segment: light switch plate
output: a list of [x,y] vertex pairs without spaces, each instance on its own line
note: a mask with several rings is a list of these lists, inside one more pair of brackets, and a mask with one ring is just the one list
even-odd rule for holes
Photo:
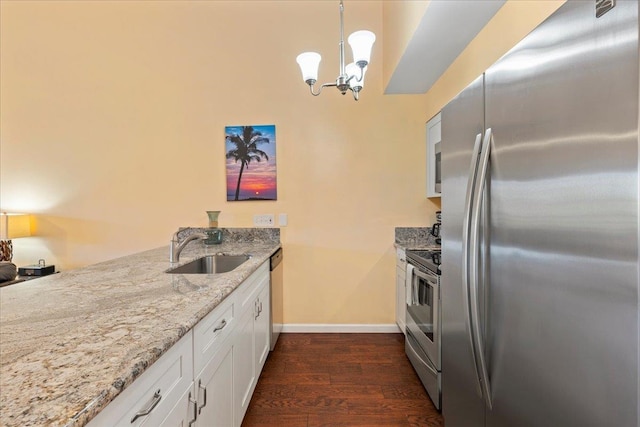
[[288,216],[286,213],[283,213],[279,214],[279,225],[282,226],[287,226],[288,222]]
[[253,222],[255,226],[260,227],[273,227],[275,221],[274,214],[257,214],[259,215],[254,215]]

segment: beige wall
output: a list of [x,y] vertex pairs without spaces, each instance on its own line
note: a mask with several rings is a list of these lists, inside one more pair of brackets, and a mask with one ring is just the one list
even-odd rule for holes
[[[220,226],[251,226],[253,213],[288,213],[289,225],[281,230],[285,251],[285,323],[393,323],[394,313],[394,265],[393,234],[395,226],[426,226],[433,222],[438,206],[425,198],[425,164],[424,125],[426,120],[484,68],[471,52],[466,66],[457,62],[426,96],[383,95],[381,1],[355,1],[345,4],[345,33],[368,27],[378,35],[361,100],[357,103],[330,88],[318,98],[310,97],[300,75],[294,56],[311,48],[323,53],[319,81],[333,81],[337,75],[338,3],[325,1],[186,2],[0,2],[0,208],[37,214],[38,236],[14,241],[17,265],[33,264],[41,257],[65,270],[167,244],[172,232],[180,226],[206,226],[206,210],[221,210]],[[224,125],[275,124],[277,134],[278,202],[225,202]],[[533,27],[529,19],[515,26],[496,20],[497,38],[519,38]],[[473,52],[486,50],[491,43],[483,42]],[[540,1],[532,9],[546,9]]]
[[[36,213],[40,237],[14,240],[17,265],[33,264],[41,257],[65,270],[167,244],[178,226],[206,226],[206,210],[221,210],[220,226],[251,226],[253,213],[288,213],[289,225],[281,231],[285,252],[285,321],[289,323],[393,323],[394,314],[394,226],[425,226],[435,220],[435,206],[425,198],[424,136],[420,97],[383,97],[381,54],[383,43],[377,42],[359,103],[329,87],[319,98],[310,96],[294,58],[303,50],[316,49],[323,54],[319,81],[334,81],[338,70],[338,3],[329,1],[177,2],[156,1],[124,2],[1,2],[1,208]],[[278,200],[274,202],[225,202],[224,126],[245,124],[276,124],[277,139]],[[381,37],[382,3],[359,1],[345,4],[345,33],[368,27]]]

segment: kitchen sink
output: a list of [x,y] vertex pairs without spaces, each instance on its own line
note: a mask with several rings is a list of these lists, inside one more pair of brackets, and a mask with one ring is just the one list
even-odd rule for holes
[[175,268],[166,271],[167,273],[174,274],[209,274],[230,272],[245,262],[250,259],[251,255],[210,255],[196,259],[190,262]]

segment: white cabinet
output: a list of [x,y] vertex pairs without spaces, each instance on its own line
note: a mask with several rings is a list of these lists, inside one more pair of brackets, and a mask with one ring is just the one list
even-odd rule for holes
[[169,426],[184,427],[193,425],[193,423],[197,418],[197,403],[194,399],[193,390],[191,386],[188,390],[186,390],[170,412],[159,424],[152,423],[147,425],[152,426],[158,425],[162,426]]
[[165,426],[240,427],[263,366],[269,353],[270,341],[269,308],[269,262],[267,261],[209,314],[205,317],[118,396],[88,424],[89,427],[140,426],[154,427]]
[[263,367],[269,354],[270,348],[271,331],[270,330],[270,301],[269,295],[270,289],[269,282],[262,286],[256,302],[257,314],[255,321],[254,335],[255,337],[255,356],[256,370],[260,373]]
[[396,322],[402,332],[406,334],[405,328],[406,322],[406,258],[405,250],[397,247],[396,252]]
[[235,313],[237,304],[232,294],[224,300],[211,312],[193,327],[194,341],[194,372],[198,375],[219,349],[222,341],[231,334],[235,327],[236,320]]
[[270,343],[269,318],[269,270],[268,265],[264,265],[246,281],[239,295],[241,311],[238,331],[236,335],[233,365],[235,418],[241,420],[244,416],[249,404],[260,373],[268,355]]
[[253,330],[254,326],[253,311],[246,311],[241,317],[236,335],[235,346],[235,351],[233,357],[233,383],[234,405],[234,411],[236,418],[242,419],[248,407],[253,390],[253,386],[256,382],[256,375],[254,359],[254,347]]
[[194,385],[198,394],[198,414],[196,426],[203,427],[229,427],[241,424],[234,421],[233,388],[233,357],[234,353],[233,336],[220,343],[219,349],[204,369]]
[[195,326],[193,330],[194,338],[194,370],[196,377],[194,382],[195,394],[198,406],[198,412],[196,426],[203,427],[229,427],[241,424],[234,422],[233,391],[233,363],[234,343],[233,334],[236,326],[235,311],[237,303],[232,294]]
[[[157,361],[129,386],[89,423],[90,427],[102,426],[106,427],[121,426],[143,426],[156,427],[162,425],[187,425],[189,421],[193,419],[193,404],[188,405],[188,395],[192,392],[193,378],[192,333],[187,333]],[[165,420],[173,422],[165,424]]]
[[441,173],[440,169],[441,161],[441,114],[439,113],[426,123],[427,150],[427,160],[426,164],[427,168],[427,197],[441,197],[441,191],[440,187],[441,181]]

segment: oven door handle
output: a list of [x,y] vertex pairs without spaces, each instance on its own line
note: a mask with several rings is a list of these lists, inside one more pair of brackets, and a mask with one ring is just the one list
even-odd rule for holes
[[[423,280],[433,290],[431,304],[433,312],[433,327],[434,331],[440,331],[440,286],[438,276],[432,273],[421,270],[411,264],[412,270],[412,276],[415,276]],[[410,305],[420,305],[421,301],[419,297],[420,290],[416,280],[411,279],[412,295],[412,300]]]
[[419,269],[414,267],[413,273],[417,276],[433,284],[433,283],[437,283],[437,276],[429,273],[427,273]]
[[484,399],[488,408],[492,410],[491,388],[487,365],[485,357],[485,345],[480,323],[479,292],[479,253],[480,243],[479,239],[480,229],[480,221],[482,214],[481,210],[486,181],[489,167],[489,160],[493,139],[492,128],[487,128],[485,135],[478,165],[478,177],[476,180],[474,190],[475,197],[472,208],[471,219],[469,249],[470,286],[471,306],[471,324],[475,340],[478,360],[481,386]]
[[472,205],[474,201],[474,189],[477,178],[478,168],[478,161],[481,148],[482,138],[482,133],[476,135],[473,148],[470,166],[466,191],[462,236],[462,289],[464,297],[465,307],[465,323],[474,365],[477,391],[480,397],[482,394],[482,387],[480,379],[480,369],[477,362],[476,351],[472,323],[471,308],[469,266],[470,255],[469,238],[471,223],[471,217]]

